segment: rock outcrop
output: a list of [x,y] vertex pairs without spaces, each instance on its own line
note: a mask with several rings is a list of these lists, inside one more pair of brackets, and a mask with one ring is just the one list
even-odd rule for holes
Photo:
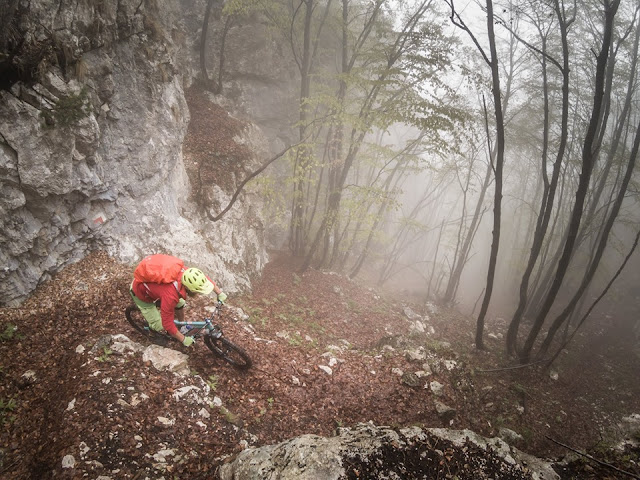
[[222,480],[245,479],[337,480],[343,478],[437,478],[446,474],[456,475],[460,478],[527,479],[554,479],[558,477],[549,463],[525,454],[511,447],[499,439],[485,439],[468,430],[422,429],[416,427],[399,429],[361,424],[354,428],[340,428],[337,436],[328,438],[314,435],[305,435],[274,445],[243,450],[232,462],[221,466],[219,475]]
[[[148,253],[165,252],[181,256],[189,263],[209,271],[227,291],[246,289],[267,260],[260,199],[244,194],[223,219],[213,224],[190,197],[191,187],[183,162],[182,145],[189,120],[184,91],[193,82],[204,1],[147,3],[123,1],[55,3],[38,0],[29,3],[12,1],[0,19],[0,74],[0,261],[0,304],[17,304],[41,282],[67,264],[83,258],[90,249],[105,249],[116,258],[133,263]],[[271,138],[251,124],[237,141],[250,146],[254,156],[244,168],[249,171],[288,140],[278,124],[270,116],[289,117],[281,111],[287,104],[273,87],[279,72],[263,53],[272,47],[263,41],[260,49],[240,41],[243,37],[260,43],[260,34],[247,34],[250,24],[231,31],[227,44],[228,96],[215,99],[239,114],[256,115],[263,127],[271,122]],[[225,206],[231,194],[218,189],[217,203]],[[211,55],[215,57],[217,36],[211,33]],[[262,53],[262,62],[250,61]]]

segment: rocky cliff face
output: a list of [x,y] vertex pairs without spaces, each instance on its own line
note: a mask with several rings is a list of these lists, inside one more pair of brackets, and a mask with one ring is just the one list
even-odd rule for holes
[[[183,91],[192,83],[203,4],[198,2],[106,1],[77,0],[73,2],[13,1],[0,15],[0,75],[0,259],[0,304],[16,304],[60,267],[83,257],[92,249],[103,249],[125,261],[134,262],[150,252],[170,252],[210,272],[228,292],[246,288],[266,261],[260,200],[246,194],[222,220],[213,224],[192,200],[191,185],[183,164],[182,146],[190,116]],[[257,115],[264,126],[270,123],[270,103],[285,103],[272,94],[257,104],[275,78],[272,64],[262,76],[259,63],[247,63],[242,52],[260,55],[255,46],[246,46],[242,39],[257,37],[237,29],[230,34],[227,50],[230,96],[217,98],[238,114]],[[251,124],[236,141],[249,145],[254,155],[243,168],[249,170],[285,141],[274,135],[267,139],[259,127]],[[226,205],[233,187],[213,189],[216,203]],[[212,51],[215,55],[216,35],[212,35]]]

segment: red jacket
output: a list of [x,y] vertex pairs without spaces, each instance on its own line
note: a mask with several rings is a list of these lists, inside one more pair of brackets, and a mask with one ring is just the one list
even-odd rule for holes
[[154,283],[143,283],[134,279],[132,289],[136,297],[144,302],[152,303],[159,299],[161,303],[160,308],[163,328],[171,335],[175,335],[177,331],[174,321],[174,311],[177,304],[181,298],[186,300],[187,296],[186,288],[178,281],[171,283],[164,284]]

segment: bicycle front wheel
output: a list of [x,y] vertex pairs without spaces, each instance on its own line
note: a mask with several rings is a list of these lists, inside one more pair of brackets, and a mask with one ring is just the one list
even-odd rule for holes
[[239,370],[245,370],[251,367],[252,361],[248,354],[240,347],[223,337],[219,338],[215,338],[210,335],[204,336],[204,342],[211,351]]

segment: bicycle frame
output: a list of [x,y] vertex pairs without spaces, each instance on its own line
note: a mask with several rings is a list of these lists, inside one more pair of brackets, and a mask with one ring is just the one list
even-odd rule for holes
[[203,334],[213,335],[216,339],[222,336],[222,332],[221,327],[212,323],[212,318],[206,318],[202,321],[185,322],[174,320],[174,323],[179,330],[181,326],[189,325],[193,328],[187,332],[184,336],[191,336],[197,338],[203,333],[203,329],[207,331]]
[[178,329],[183,326],[189,325],[192,327],[186,334],[186,336],[191,336],[197,338],[202,334],[212,335],[215,338],[219,338],[223,335],[221,327],[213,322],[214,317],[219,314],[222,304],[218,303],[215,307],[211,317],[206,317],[201,321],[193,321],[191,322],[174,320],[174,323]]

